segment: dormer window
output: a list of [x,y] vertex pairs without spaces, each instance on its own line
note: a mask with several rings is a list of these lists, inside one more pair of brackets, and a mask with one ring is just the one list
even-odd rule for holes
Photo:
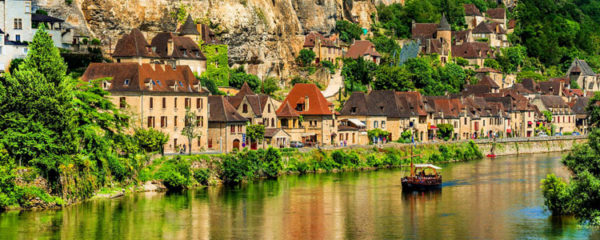
[[184,50],[186,49],[182,49],[184,58],[186,55],[187,57],[187,51]]
[[103,89],[106,89],[104,90],[108,89],[109,85],[107,81],[103,81]]
[[178,82],[179,86],[183,87],[183,83],[180,81]]
[[160,80],[156,80],[156,82],[160,87],[161,85],[161,84]]
[[124,86],[128,86],[130,82],[130,79],[125,79],[124,82]]
[[156,85],[156,82],[151,79],[150,80],[150,81],[152,85]]
[[356,113],[357,109],[357,107],[352,107],[351,109],[351,113]]

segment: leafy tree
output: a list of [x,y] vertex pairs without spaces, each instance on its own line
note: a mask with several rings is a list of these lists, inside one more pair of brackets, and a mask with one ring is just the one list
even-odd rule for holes
[[546,80],[548,79],[546,77],[536,72],[526,71],[522,71],[517,74],[517,82],[522,82],[523,79],[532,79],[537,82],[547,81]]
[[20,64],[24,62],[24,59],[20,58],[16,58],[12,60],[11,60],[9,68],[9,73],[14,73],[14,72],[18,67]]
[[467,80],[467,75],[464,69],[458,65],[451,63],[447,63],[444,67],[440,68],[440,78],[441,82],[445,85],[446,90],[451,93],[457,93],[461,91],[463,87]]
[[586,105],[586,111],[588,115],[588,117],[589,125],[593,127],[599,127],[600,125],[600,93],[595,93],[593,97],[589,100],[588,105],[587,107]]
[[261,84],[261,82],[259,78],[255,75],[246,73],[242,66],[241,66],[232,73],[229,82],[229,86],[237,88],[241,88],[244,82],[248,83],[248,86],[255,92],[259,92]]
[[303,66],[308,66],[315,60],[316,54],[310,49],[302,49],[301,51],[300,49],[299,55],[297,59],[302,65]]
[[262,169],[265,175],[270,178],[276,178],[279,174],[279,172],[283,170],[284,165],[282,160],[280,151],[279,150],[272,147],[269,147],[264,153],[264,157],[261,158],[262,162]]
[[340,35],[340,39],[345,42],[351,44],[352,40],[356,39],[360,40],[360,36],[362,35],[363,31],[358,25],[344,20],[338,20],[337,22],[336,20],[336,25],[335,29]]
[[489,59],[485,59],[484,63],[484,67],[487,67],[492,68],[497,70],[501,70],[500,64],[495,59],[487,58]]
[[321,65],[325,68],[327,68],[331,74],[334,74],[335,72],[335,66],[332,62],[327,60],[323,60],[322,62],[321,60]]
[[469,65],[469,61],[461,57],[455,57],[453,58],[456,64],[460,66],[465,67]]
[[196,111],[193,111],[188,108],[187,107],[186,112],[184,119],[184,126],[181,133],[182,135],[187,137],[188,141],[189,156],[190,154],[191,156],[192,148],[192,140],[201,136],[202,136],[202,132],[201,132],[199,127],[200,123],[200,120],[197,115]]
[[342,69],[341,75],[344,77],[344,81],[351,83],[352,85],[359,84],[364,86],[368,86],[373,80],[374,75],[376,68],[377,70],[377,65],[371,61],[366,61],[361,58],[356,59],[358,60],[348,59],[344,60],[344,66]]
[[542,111],[542,113],[546,119],[546,122],[551,123],[553,118],[552,114],[553,116],[552,112],[548,111]]
[[154,152],[159,151],[164,154],[164,145],[169,141],[169,135],[155,129],[151,128],[145,129],[141,128],[135,130],[134,137],[138,143],[138,144],[144,151],[149,152]]
[[265,126],[263,125],[248,125],[246,128],[246,135],[249,140],[253,142],[258,142],[259,140],[263,140],[265,131]]
[[446,141],[447,141],[453,138],[454,129],[452,125],[450,124],[439,124],[437,125],[438,129],[438,132],[440,137]]
[[415,89],[413,83],[411,80],[411,75],[405,68],[401,67],[380,66],[377,70],[375,77],[376,79],[373,83],[373,88],[376,90],[385,90],[408,91]]
[[276,78],[272,77],[267,77],[262,84],[262,91],[263,93],[268,95],[272,95],[278,90],[279,90],[278,80]]
[[219,90],[217,84],[211,79],[205,76],[201,76],[201,77],[196,76],[197,79],[201,82],[202,86],[206,87],[210,92],[213,95],[226,95],[221,91]]

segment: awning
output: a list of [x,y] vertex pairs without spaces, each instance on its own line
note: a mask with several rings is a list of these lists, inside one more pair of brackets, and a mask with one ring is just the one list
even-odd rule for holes
[[414,167],[417,168],[430,168],[440,170],[443,168],[430,164],[415,164]]
[[437,129],[436,125],[430,125],[430,129]]
[[315,133],[304,133],[303,132],[302,137],[314,136],[317,134]]
[[507,133],[511,133],[511,129],[507,129],[507,131],[506,129]]
[[534,124],[530,121],[528,121],[528,125],[531,125]]
[[366,127],[366,125],[357,119],[349,119],[347,120],[358,127]]

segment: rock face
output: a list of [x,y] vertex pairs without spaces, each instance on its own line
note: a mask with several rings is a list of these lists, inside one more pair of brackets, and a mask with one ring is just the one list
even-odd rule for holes
[[[235,66],[244,65],[248,72],[263,76],[268,75],[286,77],[290,76],[296,55],[302,47],[305,33],[312,31],[327,33],[332,32],[338,19],[356,19],[361,26],[369,26],[369,17],[376,10],[375,5],[381,3],[388,4],[402,1],[400,0],[369,0],[365,1],[351,0],[182,0],[178,2],[166,0],[75,0],[71,5],[67,5],[64,0],[39,0],[35,3],[42,8],[48,10],[52,15],[66,19],[66,22],[76,28],[79,33],[90,35],[101,40],[106,53],[111,51],[121,35],[137,27],[150,37],[161,31],[174,31],[177,27],[171,13],[184,6],[194,19],[204,22],[209,22],[221,40],[229,46],[230,65]],[[353,10],[354,5],[359,7]]]

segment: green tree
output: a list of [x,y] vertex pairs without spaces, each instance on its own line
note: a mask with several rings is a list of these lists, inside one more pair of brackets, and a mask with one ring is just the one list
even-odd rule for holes
[[440,137],[446,141],[447,141],[453,138],[454,129],[452,125],[450,124],[439,124],[437,125],[438,129],[438,133]]
[[366,61],[361,58],[356,59],[358,60],[346,59],[344,62],[344,66],[342,69],[341,75],[344,77],[344,81],[348,81],[352,84],[360,84],[364,86],[368,86],[373,80],[374,75],[377,68],[377,65],[371,61]]
[[169,135],[158,130],[151,128],[146,129],[140,128],[142,129],[135,129],[134,137],[139,145],[144,151],[149,152],[154,152],[159,151],[164,154],[164,145],[169,141]]
[[588,117],[589,125],[593,127],[600,127],[600,104],[599,106],[600,100],[600,93],[596,92],[594,95],[589,101],[587,106],[586,107],[586,111],[588,115]]
[[231,77],[229,81],[229,86],[234,87],[240,89],[243,85],[245,81],[251,89],[255,92],[259,92],[260,90],[261,82],[257,75],[250,74],[246,73],[242,66],[241,66],[232,73],[231,72]]
[[453,63],[448,63],[443,67],[439,69],[440,73],[440,78],[441,82],[445,85],[446,90],[451,93],[457,93],[461,91],[466,83],[467,79],[467,75],[464,69],[458,65]]
[[297,57],[298,62],[300,62],[302,66],[310,66],[313,61],[315,60],[316,54],[310,49],[304,49],[300,50],[298,58]]
[[495,59],[487,58],[489,59],[485,59],[484,63],[484,67],[487,67],[492,68],[497,70],[501,70],[500,64]]
[[542,111],[542,113],[546,119],[546,122],[551,123],[553,119],[553,115],[552,112],[545,110],[547,111]]
[[263,125],[248,125],[246,128],[246,135],[248,139],[252,142],[258,142],[263,140],[265,131],[265,126]]
[[268,95],[272,95],[277,91],[279,90],[278,80],[276,78],[272,77],[268,77],[263,81],[262,86],[262,91],[263,93]]
[[181,133],[182,135],[187,137],[188,141],[189,156],[190,154],[191,156],[192,148],[192,140],[201,136],[202,136],[202,132],[200,130],[200,118],[198,118],[196,111],[193,111],[187,107],[186,112],[184,119],[184,126]]
[[344,20],[337,20],[336,23],[335,31],[339,33],[340,37],[341,40],[347,43],[351,43],[353,41],[352,40],[356,39],[360,40],[360,36],[362,35],[363,31],[358,25]]
[[415,89],[413,83],[411,80],[411,75],[405,68],[401,67],[380,66],[377,70],[375,77],[376,80],[373,83],[373,88],[376,90],[385,90],[408,91]]

